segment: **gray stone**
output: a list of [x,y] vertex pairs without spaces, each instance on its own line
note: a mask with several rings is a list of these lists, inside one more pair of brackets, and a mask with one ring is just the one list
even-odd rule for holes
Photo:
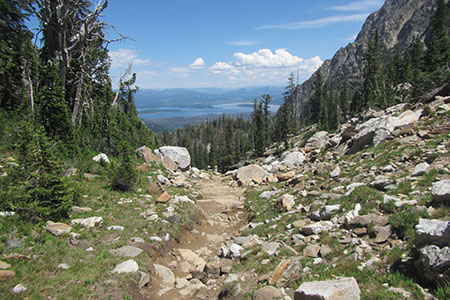
[[387,216],[371,214],[366,215],[358,216],[357,216],[351,219],[347,224],[350,228],[356,227],[360,227],[364,226],[365,227],[371,223],[372,223],[379,226],[384,226],[388,224],[389,220]]
[[358,285],[356,281],[352,276],[348,278],[343,278],[335,280],[323,281],[319,281],[305,282],[301,284],[299,288],[295,291],[294,298],[296,300],[360,300],[360,290]]
[[450,202],[450,180],[441,180],[443,181],[434,182],[432,185],[432,196],[434,201],[443,202],[447,203]]
[[295,204],[295,198],[293,195],[289,194],[283,194],[278,200],[278,204],[279,208],[284,210],[288,211],[292,210]]
[[334,228],[335,226],[332,222],[328,221],[320,221],[322,222],[318,222],[301,227],[300,232],[305,235],[308,235],[319,234],[322,232],[328,232]]
[[99,154],[93,157],[93,160],[97,162],[103,161],[107,163],[110,163],[110,161],[107,156],[106,154],[102,153],[100,154]]
[[312,136],[308,139],[305,145],[305,148],[324,150],[328,145],[329,143],[329,136],[327,131],[320,131],[318,132],[317,132]]
[[51,221],[47,221],[47,223],[45,229],[53,235],[56,236],[60,236],[65,234],[69,234],[71,230],[71,226],[68,225],[63,223],[56,223]]
[[182,216],[176,213],[172,215],[167,218],[167,222],[168,221],[171,223],[181,224],[183,223],[183,219]]
[[385,226],[375,226],[374,229],[376,236],[374,240],[374,242],[379,244],[382,243],[386,242],[388,239],[392,234],[392,227],[389,225]]
[[160,279],[163,287],[173,288],[175,284],[175,277],[172,271],[168,268],[164,266],[158,264],[154,264],[155,273]]
[[230,253],[232,258],[236,258],[240,257],[242,253],[241,252],[245,249],[239,245],[235,243],[234,243],[229,247]]
[[320,247],[319,245],[309,245],[304,249],[304,253],[303,251],[304,256],[309,257],[315,258],[318,257],[319,252],[321,248]]
[[416,230],[416,236],[415,241],[416,245],[420,247],[427,244],[434,244],[438,246],[443,247],[450,245],[450,221],[444,221],[433,219],[424,219],[420,218],[418,223],[415,228]]
[[279,247],[281,245],[277,242],[266,242],[262,244],[262,251],[269,255],[274,255]]
[[124,229],[124,227],[119,225],[111,225],[113,226],[109,226],[108,225],[107,230],[111,231],[112,230],[123,231]]
[[131,240],[132,242],[137,243],[145,243],[145,240],[143,238],[139,237],[132,237]]
[[281,157],[281,164],[291,166],[298,166],[304,162],[305,161],[305,157],[303,153],[301,152],[284,152]]
[[189,269],[188,272],[195,272],[199,273],[203,272],[204,269],[206,264],[205,260],[192,251],[188,249],[178,249],[184,262],[187,263]]
[[73,206],[72,208],[72,212],[75,213],[91,212],[92,210],[93,209],[89,207],[85,207]]
[[428,280],[433,281],[437,283],[444,284],[448,283],[450,276],[450,248],[448,247],[440,248],[435,245],[429,245],[420,249],[420,257],[416,264],[420,270],[420,275]]
[[58,269],[66,270],[70,268],[70,266],[68,264],[62,263],[58,265]]
[[393,122],[393,120],[386,116],[370,119],[362,124],[358,124],[355,129],[356,133],[352,140],[351,146],[347,153],[352,154],[357,152],[361,150],[365,147],[369,145],[377,145],[389,137],[395,128],[396,125]]
[[339,165],[335,167],[330,173],[330,177],[332,178],[339,177],[341,173],[341,169],[340,169]]
[[262,182],[267,177],[268,173],[268,172],[258,165],[254,164],[239,168],[236,174],[236,179],[242,183],[243,185],[247,185],[251,183],[253,181],[258,182]]
[[176,163],[181,170],[188,170],[191,162],[191,158],[189,153],[187,149],[185,147],[167,146],[163,146],[158,149],[158,153],[160,153],[161,154],[163,158],[168,157],[172,162]]
[[415,166],[413,172],[412,171],[411,176],[420,176],[426,173],[430,169],[430,165],[428,163],[424,162]]
[[340,204],[335,204],[337,205],[325,205],[322,209],[319,214],[320,216],[320,220],[330,220],[332,215],[337,212],[338,212],[340,208]]
[[376,189],[381,191],[385,191],[386,190],[388,186],[394,185],[396,182],[396,181],[384,176],[377,176],[374,181],[373,181],[369,184]]
[[128,260],[119,264],[114,268],[113,273],[119,273],[117,274],[128,273],[135,273],[137,272],[139,268],[137,262],[131,259],[129,260]]
[[7,243],[8,248],[19,248],[23,246],[23,243],[21,241],[14,239],[10,240]]
[[102,217],[89,217],[91,218],[79,219],[75,219],[70,222],[71,225],[80,225],[87,228],[91,228],[95,226],[97,224],[101,225],[103,221]]
[[116,256],[125,257],[131,257],[133,258],[137,256],[143,252],[143,250],[139,248],[131,246],[122,246],[124,247],[109,250],[110,253]]
[[143,288],[149,283],[150,279],[150,275],[144,272],[140,271],[139,272],[139,273],[141,276],[138,286],[140,290],[141,289]]
[[226,284],[228,284],[234,282],[239,281],[239,278],[237,274],[229,273],[231,274],[228,274],[223,283]]
[[266,286],[266,287],[261,288],[256,291],[253,296],[253,300],[271,300],[282,299],[282,295],[278,289],[274,287],[270,286]]
[[24,285],[20,284],[17,284],[12,290],[12,294],[16,294],[21,293],[26,291],[27,289]]

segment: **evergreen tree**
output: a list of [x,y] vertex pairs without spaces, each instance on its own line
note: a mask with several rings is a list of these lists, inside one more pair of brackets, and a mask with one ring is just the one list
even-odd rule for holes
[[26,124],[20,133],[17,148],[18,160],[21,170],[17,170],[22,173],[19,177],[20,179],[11,187],[12,201],[12,205],[11,209],[22,215],[25,219],[35,222],[47,220],[60,220],[68,217],[72,204],[72,196],[68,187],[62,180],[62,167],[53,154],[51,140],[47,137],[43,128],[34,128],[33,124]]
[[253,131],[254,150],[257,155],[260,156],[264,153],[265,147],[265,139],[266,133],[265,129],[264,115],[262,101],[258,101],[254,98],[254,110],[252,115]]
[[377,108],[384,107],[384,85],[383,70],[381,60],[379,31],[378,33],[378,29],[375,34],[375,38],[372,40],[370,40],[365,54],[365,67],[364,72],[363,93],[363,97],[362,95],[364,101],[363,106],[365,108]]
[[344,78],[341,87],[338,106],[340,110],[340,121],[345,121],[347,118],[349,114],[350,105],[349,84],[348,78],[346,74],[345,73]]
[[322,108],[324,101],[323,96],[323,84],[322,75],[320,69],[315,73],[314,84],[314,89],[313,96],[312,96],[309,108],[310,114],[310,124],[318,123],[320,122],[321,112],[321,106]]
[[272,125],[269,107],[270,109],[270,103],[272,99],[271,95],[266,94],[262,96],[263,107],[264,121],[264,125],[263,125],[265,129],[264,143],[265,147],[266,147],[271,144],[272,140]]

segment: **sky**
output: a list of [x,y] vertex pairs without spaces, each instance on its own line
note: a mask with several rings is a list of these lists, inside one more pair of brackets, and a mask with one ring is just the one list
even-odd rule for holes
[[[215,87],[236,88],[248,86],[284,86],[291,71],[297,76],[300,83],[307,79],[321,64],[323,60],[331,58],[340,47],[344,47],[355,39],[368,15],[382,6],[384,0],[238,0],[110,0],[102,20],[112,24],[121,34],[131,38],[120,42],[111,43],[108,47],[112,61],[111,75],[115,83],[131,62],[133,72],[137,73],[137,85],[141,88],[186,88]],[[113,38],[117,37],[113,30],[109,30],[108,37]]]

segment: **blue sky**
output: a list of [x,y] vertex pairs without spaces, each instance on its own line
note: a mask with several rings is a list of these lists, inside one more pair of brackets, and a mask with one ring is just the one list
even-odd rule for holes
[[[322,0],[318,1],[304,0],[230,0],[223,1],[212,0],[110,0],[108,8],[104,12],[103,20],[112,24],[123,34],[133,39],[111,44],[109,48],[112,61],[111,75],[116,82],[130,61],[133,65],[132,71],[137,73],[137,85],[143,88],[233,87],[272,85],[284,85],[290,72],[298,73],[300,82],[306,80],[320,65],[323,60],[330,58],[340,47],[344,47],[355,38],[368,14],[380,8],[384,0]],[[110,37],[114,37],[113,30]]]

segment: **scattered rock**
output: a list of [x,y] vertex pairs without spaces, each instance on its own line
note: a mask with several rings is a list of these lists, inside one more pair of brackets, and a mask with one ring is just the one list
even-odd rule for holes
[[156,200],[156,202],[163,203],[165,203],[169,201],[170,200],[170,196],[168,192],[164,191]]
[[67,264],[63,263],[62,263],[58,265],[58,269],[67,270],[71,267]]
[[16,294],[21,293],[26,291],[27,289],[24,285],[20,284],[17,284],[12,290],[12,294]]
[[168,221],[171,223],[181,224],[183,223],[183,219],[182,216],[176,213],[172,215],[167,218],[167,222]]
[[269,300],[282,299],[282,295],[278,289],[272,286],[268,286],[261,288],[256,291],[253,296],[253,300]]
[[352,276],[348,278],[343,278],[335,280],[323,281],[319,281],[305,282],[301,284],[299,288],[295,292],[295,300],[321,300],[360,300],[360,290],[358,285],[356,281]]
[[124,247],[109,250],[110,253],[116,256],[125,257],[131,257],[133,258],[137,256],[143,252],[143,250],[139,248],[131,246],[122,246]]
[[416,235],[415,242],[418,247],[428,244],[433,244],[438,246],[443,247],[450,245],[450,221],[444,221],[433,219],[426,219],[420,218],[418,223],[415,228],[416,230]]
[[305,148],[310,149],[318,149],[321,151],[325,149],[328,145],[329,141],[328,131],[318,131],[320,132],[316,132],[313,136],[308,139],[305,145]]
[[248,185],[252,182],[257,181],[264,181],[264,180],[268,174],[263,168],[258,165],[254,164],[252,165],[251,165],[239,168],[236,174],[236,179],[243,185]]
[[432,196],[434,201],[441,202],[448,204],[450,201],[450,180],[441,180],[443,181],[434,182],[432,185]]
[[339,165],[337,166],[331,171],[330,176],[332,178],[339,177],[341,173],[341,169],[340,169]]
[[280,210],[284,210],[288,211],[292,210],[295,204],[295,198],[293,195],[289,194],[285,194],[279,198],[277,202],[277,205]]
[[289,166],[298,166],[304,162],[305,161],[305,157],[303,153],[299,152],[284,152],[281,157],[281,164]]
[[50,233],[55,236],[60,236],[65,234],[69,234],[71,231],[71,226],[68,225],[63,223],[56,223],[51,221],[47,221],[45,229]]
[[112,230],[123,231],[124,229],[124,227],[119,225],[111,225],[113,226],[109,226],[108,225],[107,230],[111,231]]
[[149,164],[156,161],[156,156],[150,148],[144,145],[136,149],[135,151],[138,157],[143,158],[146,164]]
[[8,269],[12,266],[11,265],[5,262],[1,261],[0,262],[0,270]]
[[154,264],[154,267],[156,275],[160,278],[162,282],[162,286],[165,287],[173,288],[175,283],[175,277],[172,271],[168,268],[164,266],[158,264]]
[[375,236],[374,242],[378,244],[386,242],[388,239],[392,234],[392,227],[389,225],[385,226],[375,226],[374,229],[375,234],[376,232],[376,238]]
[[191,162],[191,158],[189,153],[187,149],[185,147],[167,146],[163,146],[158,149],[157,152],[158,153],[162,155],[163,159],[167,157],[168,158],[176,164],[180,169],[184,171],[188,170]]
[[7,279],[15,277],[15,272],[10,270],[0,270],[0,282],[6,281]]
[[117,274],[128,273],[135,273],[137,272],[139,268],[138,264],[134,260],[130,259],[131,260],[128,260],[119,264],[114,268],[113,273],[119,273]]
[[441,248],[435,245],[429,245],[420,249],[420,257],[416,264],[417,268],[421,271],[418,274],[428,280],[440,284],[447,284],[450,279],[450,250],[449,246]]
[[415,166],[413,172],[412,171],[411,176],[420,176],[426,173],[430,169],[430,165],[428,163],[424,162]]
[[143,288],[150,282],[150,278],[149,274],[145,273],[146,272],[139,271],[139,273],[141,276],[138,286],[140,290],[141,289]]
[[75,219],[70,222],[71,225],[80,225],[87,228],[91,228],[98,224],[101,225],[102,225],[103,221],[103,218],[101,217],[89,217],[91,218],[79,219]]
[[305,256],[314,258],[319,256],[318,255],[320,250],[320,246],[318,245],[310,245],[305,248],[303,253],[304,255]]
[[280,245],[278,242],[266,242],[262,244],[262,251],[269,255],[275,255],[277,251],[277,250]]
[[107,163],[110,163],[110,161],[107,155],[103,153],[102,153],[100,154],[99,154],[93,157],[92,159],[97,162],[103,161]]
[[177,249],[180,253],[183,260],[188,263],[188,272],[192,273],[193,272],[202,273],[204,269],[206,264],[205,260],[198,255],[192,251],[188,249]]
[[379,226],[383,226],[387,225],[389,221],[387,216],[371,214],[366,215],[358,216],[357,216],[350,220],[347,225],[352,228],[353,227],[366,227],[368,224],[372,223]]
[[279,173],[275,176],[277,176],[278,181],[283,182],[283,181],[287,181],[295,177],[295,172],[293,171],[289,171],[291,172]]
[[93,209],[89,207],[85,207],[73,206],[72,208],[72,212],[75,213],[91,212],[92,210]]

